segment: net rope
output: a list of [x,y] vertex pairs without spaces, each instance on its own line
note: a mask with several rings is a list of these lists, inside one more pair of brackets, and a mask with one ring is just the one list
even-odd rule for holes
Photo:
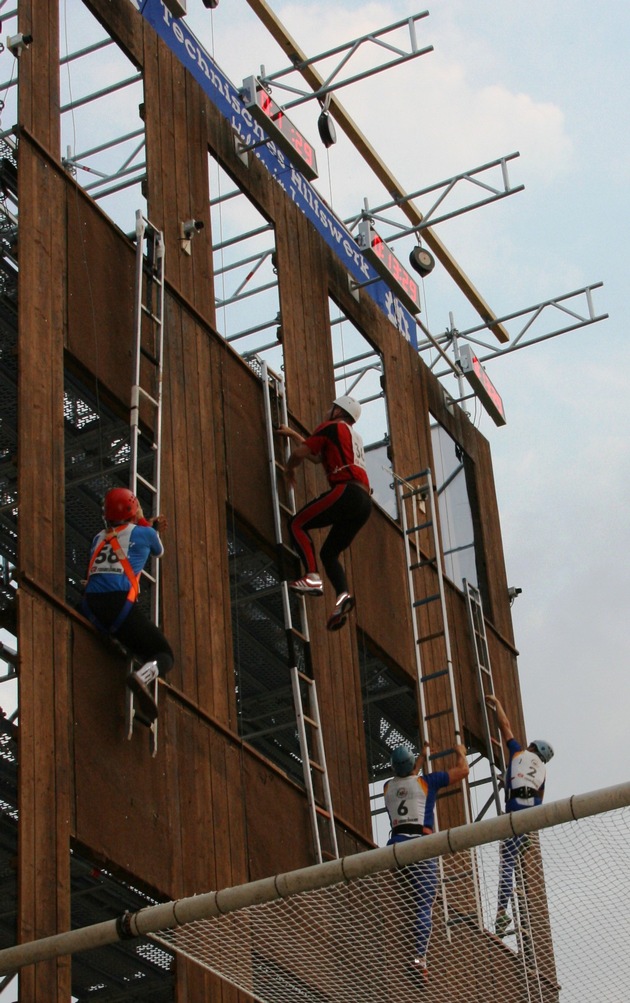
[[504,936],[495,934],[500,842],[491,843],[442,857],[443,873],[433,908],[433,928],[427,956],[428,976],[423,978],[415,965],[420,880],[414,880],[414,870],[426,863],[382,872],[242,909],[153,934],[154,939],[168,949],[188,957],[264,1003],[388,1003],[428,998],[436,1003],[470,1003],[559,1000],[563,1003],[617,1003],[630,998],[630,868],[624,866],[630,843],[630,806],[531,833],[516,857],[513,894],[508,909],[512,919]]

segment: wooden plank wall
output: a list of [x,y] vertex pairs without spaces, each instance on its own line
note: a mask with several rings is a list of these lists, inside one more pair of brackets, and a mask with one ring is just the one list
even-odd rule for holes
[[[20,508],[19,569],[22,577],[18,608],[20,712],[18,746],[19,764],[18,941],[25,941],[69,928],[70,906],[70,752],[67,729],[68,677],[67,629],[63,617],[29,588],[29,580],[55,597],[64,595],[63,493],[63,348],[65,265],[66,256],[63,203],[65,190],[47,156],[59,157],[58,12],[42,0],[27,0],[20,4],[20,30],[37,38],[36,59],[30,59],[34,46],[25,53],[19,69],[19,121],[22,131],[19,150],[20,268],[19,324],[18,487]],[[25,970],[20,977],[20,999],[38,1003],[54,998],[69,999],[70,967],[66,958]],[[42,148],[36,151],[29,137],[36,136]],[[56,269],[55,281],[51,281],[50,271],[53,261]]]
[[[271,548],[273,537],[260,381],[214,331],[207,155],[210,146],[275,227],[288,399],[294,422],[311,430],[327,413],[334,390],[328,299],[331,294],[383,357],[394,470],[407,475],[431,465],[429,410],[463,444],[474,470],[492,621],[490,641],[498,688],[519,727],[523,725],[498,517],[488,444],[462,415],[449,416],[436,380],[366,295],[357,302],[349,291],[346,273],[299,211],[251,155],[248,167],[236,155],[230,128],[126,0],[89,0],[92,9],[145,74],[149,219],[165,233],[167,278],[163,479],[163,510],[170,519],[164,562],[164,630],[174,646],[176,665],[161,693],[159,752],[153,760],[142,729],[126,742],[123,721],[124,663],[72,611],[64,609],[63,487],[63,359],[95,380],[123,415],[129,404],[135,249],[60,167],[58,126],[57,5],[44,0],[21,0],[22,31],[37,26],[38,45],[20,67],[20,115],[25,128],[20,144],[20,284],[30,295],[20,297],[20,526],[29,528],[20,537],[20,875],[20,935],[24,938],[63,929],[69,922],[69,843],[71,836],[95,856],[172,898],[288,870],[312,862],[308,815],[303,792],[237,739],[226,536],[232,512]],[[378,509],[344,558],[357,599],[356,628],[330,635],[324,627],[332,596],[310,605],[311,637],[334,804],[344,828],[343,852],[354,852],[371,841],[360,682],[361,645],[369,642],[413,681],[415,674],[403,541],[398,525]],[[480,735],[479,701],[473,684],[465,611],[460,591],[448,585],[460,700],[468,732]],[[69,998],[69,965],[60,960],[23,975],[28,1003]],[[238,1000],[240,995],[188,962],[178,965],[178,1000]],[[179,223],[192,217],[205,221],[188,257],[180,250]],[[298,481],[299,499],[322,492],[321,472],[307,464]],[[55,868],[41,868],[43,832],[52,834]]]

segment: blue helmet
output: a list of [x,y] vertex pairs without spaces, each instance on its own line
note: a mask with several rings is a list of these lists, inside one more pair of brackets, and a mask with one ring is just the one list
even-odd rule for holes
[[554,757],[554,751],[551,745],[544,740],[534,740],[530,743],[530,747],[534,750],[541,760],[546,764]]
[[415,766],[416,758],[412,751],[408,748],[402,745],[394,748],[391,758],[392,767],[395,775],[401,777],[409,776],[412,772]]

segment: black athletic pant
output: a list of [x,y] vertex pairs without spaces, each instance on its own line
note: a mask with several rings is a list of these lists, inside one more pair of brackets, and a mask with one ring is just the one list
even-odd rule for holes
[[312,540],[308,531],[315,528],[332,527],[320,551],[320,555],[326,574],[334,588],[337,596],[348,590],[346,577],[343,567],[338,559],[341,552],[347,548],[369,517],[372,509],[371,496],[357,482],[351,481],[335,485],[329,491],[308,503],[291,518],[289,527],[293,541],[304,563],[306,572],[317,572],[317,567]]
[[[144,662],[156,660],[161,677],[173,667],[174,659],[171,647],[159,628],[150,620],[135,603],[121,624],[112,635],[133,655]],[[126,593],[121,592],[87,593],[83,599],[105,632],[114,623],[126,601]]]

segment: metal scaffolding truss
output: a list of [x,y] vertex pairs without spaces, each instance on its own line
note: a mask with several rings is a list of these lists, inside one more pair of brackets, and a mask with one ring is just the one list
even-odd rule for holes
[[[497,323],[509,325],[514,321],[519,322],[509,344],[497,349],[496,344],[484,341],[480,336],[483,331],[491,331],[491,325],[478,325],[459,332],[452,326],[440,336],[427,338],[418,348],[421,354],[439,346],[453,347],[456,354],[458,340],[462,339],[485,350],[477,355],[481,363],[607,319],[609,314],[596,312],[593,302],[593,290],[601,288],[604,283],[598,282],[505,315],[497,319]],[[457,371],[457,366],[451,365],[450,369],[443,369],[435,372],[439,379],[451,371]],[[435,370],[444,355],[431,362],[429,367]],[[548,325],[542,320],[543,316],[550,319]]]
[[[268,88],[272,85],[299,96],[285,103],[284,108],[289,109],[313,100],[317,100],[324,105],[326,96],[334,91],[433,51],[432,44],[419,49],[416,34],[416,23],[428,16],[429,12],[424,11],[353,39],[349,41],[310,58],[302,59],[295,55],[291,66],[268,75],[264,70],[258,79],[264,87]],[[338,79],[339,74],[361,48],[371,44],[394,54],[394,57],[369,69],[354,73],[342,79]],[[339,56],[339,62],[327,75],[316,89],[299,87],[294,84],[290,84],[284,79],[289,75],[313,67],[335,56]],[[409,35],[409,48],[405,49],[389,41],[385,37],[408,27]]]
[[[474,209],[487,205],[511,195],[524,190],[524,185],[512,186],[508,174],[508,162],[520,156],[516,152],[474,168],[462,172],[449,178],[413,192],[403,197],[396,197],[381,205],[370,208],[366,198],[364,202],[364,208],[357,216],[351,217],[345,221],[352,231],[361,220],[367,219],[382,222],[398,231],[385,236],[385,240],[390,243],[413,234],[419,237],[420,232],[428,227],[453,218]],[[428,195],[434,195],[434,200],[422,213],[422,221],[416,225],[409,227],[407,222],[401,222],[383,214],[395,208],[399,208],[407,202],[419,199]],[[437,214],[438,209],[457,188],[461,189],[465,184],[467,191],[471,188],[482,190],[475,200]],[[485,175],[500,172],[500,179],[493,182]]]

